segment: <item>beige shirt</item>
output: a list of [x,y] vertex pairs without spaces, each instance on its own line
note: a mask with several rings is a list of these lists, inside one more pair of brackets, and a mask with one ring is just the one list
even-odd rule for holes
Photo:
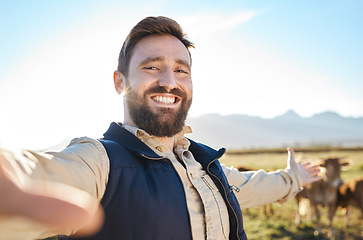
[[[109,161],[106,150],[98,140],[84,137],[72,140],[69,146],[61,152],[38,153],[30,151],[24,151],[18,154],[7,151],[3,151],[9,163],[6,167],[14,182],[24,187],[27,181],[45,182],[45,185],[54,185],[61,189],[62,183],[87,192],[101,201],[108,180],[109,166]],[[191,131],[187,126],[182,133],[175,137],[173,153],[155,137],[148,135],[145,131],[129,126],[123,126],[131,132],[159,155],[169,158],[182,181],[190,217],[193,239],[228,239],[229,231],[229,221],[227,209],[221,195],[213,182],[194,158],[192,154],[188,149],[190,142],[182,135]],[[277,201],[281,203],[288,201],[301,189],[302,185],[300,177],[295,169],[286,169],[267,173],[262,170],[251,172],[240,172],[234,168],[221,165],[229,181],[240,192],[235,192],[242,209],[262,205]],[[0,239],[17,240],[42,238],[60,233],[48,228],[24,218],[4,218],[0,219]],[[69,230],[68,234],[73,231]]]

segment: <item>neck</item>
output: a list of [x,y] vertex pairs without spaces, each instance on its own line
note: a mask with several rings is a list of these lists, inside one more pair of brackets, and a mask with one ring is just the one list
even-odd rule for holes
[[173,152],[174,142],[174,137],[156,137],[157,139],[167,147]]

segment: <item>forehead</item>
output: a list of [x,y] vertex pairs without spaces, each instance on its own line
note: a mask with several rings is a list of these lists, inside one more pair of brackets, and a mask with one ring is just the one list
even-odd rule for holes
[[146,37],[142,39],[135,45],[130,61],[130,65],[137,65],[145,59],[152,57],[160,57],[166,60],[173,61],[178,60],[183,60],[190,64],[190,58],[188,50],[180,40],[173,36],[168,34],[157,34],[151,35]]
[[340,171],[341,166],[340,165],[339,159],[335,158],[330,158],[325,160],[325,167],[327,170],[332,172],[333,171]]

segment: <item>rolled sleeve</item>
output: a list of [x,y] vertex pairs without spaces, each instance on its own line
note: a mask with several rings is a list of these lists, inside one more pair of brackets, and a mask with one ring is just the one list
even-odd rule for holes
[[241,190],[235,194],[240,204],[242,209],[256,206],[260,206],[275,202],[282,204],[293,198],[301,189],[301,177],[291,169],[280,170],[269,172],[263,170],[240,172],[235,167],[227,167],[223,166],[223,170],[228,179],[230,185],[234,185]]

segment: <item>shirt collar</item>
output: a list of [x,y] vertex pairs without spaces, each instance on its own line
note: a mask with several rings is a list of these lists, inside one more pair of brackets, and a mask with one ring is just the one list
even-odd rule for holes
[[[157,154],[162,155],[164,155],[166,152],[170,152],[167,147],[160,142],[156,137],[149,134],[145,131],[137,127],[123,124],[122,127],[123,127],[134,135],[142,141],[149,147],[154,150]],[[190,142],[184,135],[188,133],[192,133],[192,130],[190,126],[184,126],[182,131],[178,133],[174,136],[174,148],[173,150],[179,149],[188,150],[189,146],[190,146]]]

